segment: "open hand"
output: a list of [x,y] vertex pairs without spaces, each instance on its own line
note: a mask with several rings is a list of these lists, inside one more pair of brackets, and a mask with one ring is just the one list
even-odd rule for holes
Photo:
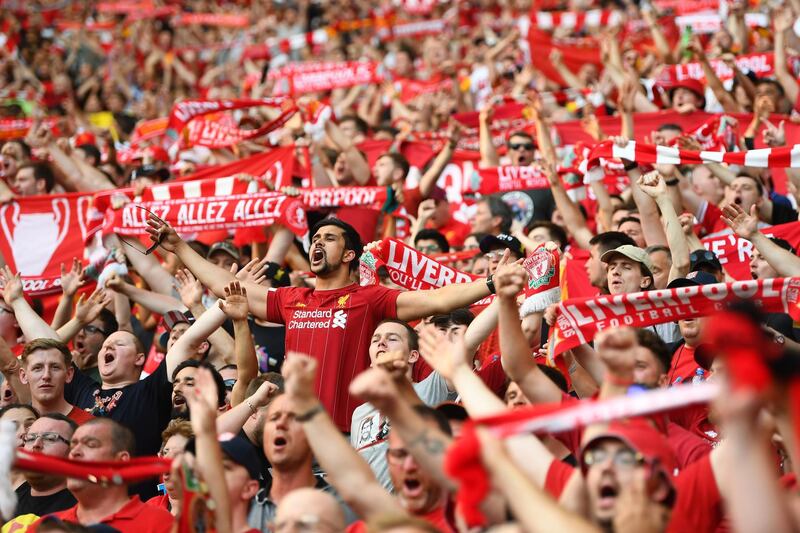
[[722,220],[739,236],[750,241],[758,232],[758,219],[757,214],[758,206],[753,204],[749,216],[738,204],[732,203],[723,208]]
[[239,281],[234,281],[224,288],[225,298],[218,301],[219,306],[231,320],[238,321],[243,321],[247,319],[249,311],[246,289],[242,287]]

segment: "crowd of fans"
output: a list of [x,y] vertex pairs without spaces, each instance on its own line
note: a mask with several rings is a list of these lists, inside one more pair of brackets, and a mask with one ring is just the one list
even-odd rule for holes
[[[582,150],[564,140],[564,124],[578,124],[583,136],[625,147],[630,139],[696,151],[708,148],[688,124],[713,123],[728,151],[785,146],[800,110],[800,86],[794,66],[800,3],[722,1],[326,0],[84,2],[3,0],[0,11],[0,204],[23,203],[30,196],[120,190],[135,202],[151,187],[286,145],[298,149],[290,196],[307,187],[383,187],[389,200],[384,208],[344,206],[307,211],[310,245],[277,223],[247,245],[218,233],[185,235],[150,213],[145,247],[122,235],[105,234],[101,242],[115,266],[96,283],[83,250],[61,269],[59,296],[29,295],[11,257],[0,271],[0,421],[14,422],[18,448],[75,461],[119,461],[156,456],[173,460],[172,470],[155,480],[112,482],[11,468],[8,482],[16,493],[16,507],[1,531],[289,531],[450,532],[482,526],[500,531],[791,531],[800,528],[797,506],[797,402],[790,364],[770,387],[735,387],[724,356],[732,345],[709,341],[712,316],[696,316],[641,328],[611,327],[551,360],[547,343],[560,317],[557,304],[520,316],[522,296],[534,274],[521,260],[541,247],[561,254],[562,298],[628,295],[734,281],[725,261],[700,240],[727,231],[756,281],[799,276],[800,262],[791,241],[772,236],[767,226],[798,224],[799,170],[714,164],[647,164],[623,158],[604,167],[610,179],[587,182],[585,200],[571,193]],[[165,119],[182,99],[256,99],[282,95],[292,68],[324,62],[376,64],[373,81],[288,96],[304,109],[329,106],[321,123],[300,112],[266,135],[222,147],[168,143],[167,135],[145,136],[141,126]],[[682,391],[705,382],[718,384],[720,400],[665,413],[502,437],[470,422],[540,405],[542,413],[652,390]],[[382,267],[375,285],[359,284],[359,259],[384,247],[391,237],[474,278],[428,290],[406,290]],[[800,337],[788,312],[751,316],[729,340],[740,351],[791,360],[800,352]],[[544,178],[544,188],[482,195],[444,178],[463,159],[473,168],[530,167]],[[489,492],[475,509],[466,507],[448,449],[475,437]],[[248,107],[224,116],[242,131],[254,130],[280,112],[272,107]],[[397,27],[436,22],[438,29],[403,38]],[[766,74],[736,61],[750,54],[767,56]],[[403,148],[428,142],[428,159],[418,164]],[[702,70],[702,79],[669,76],[688,62]],[[275,189],[270,176],[236,176]],[[367,144],[386,143],[374,157]],[[640,132],[644,116],[654,131]],[[600,11],[602,23],[586,22]]]

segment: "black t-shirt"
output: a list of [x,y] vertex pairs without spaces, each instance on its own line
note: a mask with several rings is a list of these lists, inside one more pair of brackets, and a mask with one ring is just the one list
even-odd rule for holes
[[65,399],[70,403],[88,411],[95,417],[108,417],[128,427],[136,437],[136,456],[156,455],[161,446],[161,433],[170,420],[172,384],[167,380],[166,361],[162,361],[154,373],[137,382],[118,389],[103,389],[76,368],[73,379],[65,388]]
[[792,222],[798,222],[798,212],[794,210],[791,206],[781,202],[773,202],[773,208],[771,224],[776,225]]
[[75,498],[69,490],[65,488],[58,492],[47,496],[31,496],[31,486],[26,482],[16,489],[17,501],[16,516],[27,514],[34,514],[38,516],[42,516],[64,510],[74,506],[77,502]]
[[259,369],[261,373],[271,371],[280,373],[285,354],[285,327],[282,325],[270,326],[260,325],[250,318],[249,325],[252,335],[259,364]]

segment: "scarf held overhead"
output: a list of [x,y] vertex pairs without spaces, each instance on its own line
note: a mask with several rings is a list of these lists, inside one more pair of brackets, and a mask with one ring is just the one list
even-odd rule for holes
[[598,331],[612,327],[627,326],[638,328],[702,316],[707,316],[724,309],[726,304],[742,299],[749,299],[763,311],[787,313],[797,319],[800,315],[798,304],[800,297],[800,278],[778,278],[774,279],[739,281],[735,282],[657,290],[585,299],[571,299],[560,303],[557,308],[556,323],[551,332],[550,343],[550,359],[566,351],[591,341]]

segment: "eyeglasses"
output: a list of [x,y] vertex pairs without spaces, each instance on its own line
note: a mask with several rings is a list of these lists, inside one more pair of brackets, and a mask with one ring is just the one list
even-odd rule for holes
[[226,389],[230,391],[235,385],[237,381],[237,379],[228,379],[223,382]]
[[524,149],[525,150],[530,151],[534,150],[535,146],[533,143],[508,143],[508,148],[512,150],[520,150]]
[[[143,249],[142,246],[132,243],[134,242],[129,241],[119,234],[116,235],[122,243],[147,256],[157,249],[166,235],[159,232],[158,236],[158,240],[153,242],[147,249]],[[166,224],[163,220],[150,210],[143,206],[139,205],[133,205],[134,208],[142,209],[143,210],[150,214],[160,222]]]
[[388,462],[395,464],[402,464],[410,454],[407,450],[400,448],[389,448],[386,452]]
[[44,432],[40,433],[27,433],[23,438],[24,444],[32,444],[40,438],[47,444],[54,444],[60,441],[68,445],[70,444],[70,441],[58,434],[54,432]]
[[295,519],[278,522],[273,522],[271,529],[274,533],[279,533],[284,531],[295,530],[302,533],[317,531],[322,527],[331,530],[339,529],[332,523],[316,515],[309,514],[303,515]]
[[[632,468],[644,462],[644,457],[639,453],[627,448],[619,449],[612,458],[613,465],[620,468]],[[587,451],[584,456],[584,462],[587,466],[591,466],[603,463],[609,458],[609,452],[601,448],[596,448]]]
[[441,248],[437,245],[431,245],[427,246],[422,246],[418,248],[418,251],[422,252],[424,254],[438,253],[441,252]]
[[87,325],[82,328],[85,333],[88,334],[95,334],[100,333],[101,335],[104,331],[100,328],[96,326],[92,325]]

